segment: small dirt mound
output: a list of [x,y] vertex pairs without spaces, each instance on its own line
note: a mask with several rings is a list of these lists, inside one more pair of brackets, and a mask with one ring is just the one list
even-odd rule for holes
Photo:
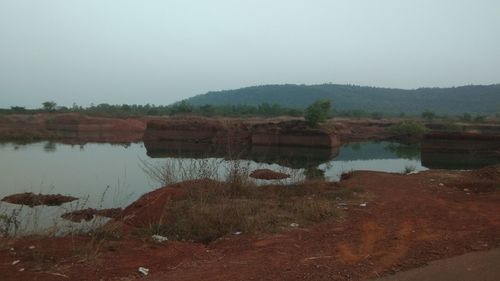
[[65,203],[74,201],[79,199],[71,196],[65,196],[60,194],[54,195],[46,195],[30,193],[19,193],[21,194],[16,194],[5,197],[0,201],[7,202],[13,204],[24,205],[32,207],[41,205],[50,206],[59,206]]
[[256,179],[270,180],[285,179],[290,177],[290,175],[283,173],[277,172],[267,169],[259,169],[254,171],[253,171],[249,176]]
[[463,178],[459,180],[456,184],[459,188],[467,189],[473,192],[479,193],[480,192],[490,192],[500,190],[500,165],[496,165],[492,166],[489,166],[466,173]]
[[494,180],[500,183],[500,165],[496,165],[492,166],[488,166],[477,170],[472,171],[471,174],[475,177],[479,178],[480,179],[485,179]]
[[95,216],[98,216],[110,218],[119,218],[123,209],[119,208],[105,209],[99,210],[91,208],[87,208],[89,209],[85,209],[71,212],[65,213],[61,216],[63,219],[78,223],[79,222],[84,221],[82,220],[88,221],[92,220]]
[[223,185],[219,182],[208,179],[204,179],[200,180],[191,180],[166,186],[145,194],[136,201],[124,209],[122,213],[123,221],[127,224],[134,226],[141,227],[157,224],[163,222],[167,219],[169,204],[169,202],[184,199],[187,195],[189,190],[195,188],[216,188]]

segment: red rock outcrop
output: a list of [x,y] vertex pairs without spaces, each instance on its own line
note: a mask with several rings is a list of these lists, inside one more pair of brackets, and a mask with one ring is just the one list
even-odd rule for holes
[[144,142],[173,141],[180,141],[190,143],[225,144],[240,145],[247,144],[251,138],[249,125],[238,120],[224,119],[197,118],[193,117],[180,117],[178,118],[161,118],[150,120],[147,124],[147,128],[144,137]]
[[336,135],[323,130],[308,127],[304,121],[297,120],[277,122],[255,121],[251,122],[235,119],[221,119],[199,118],[190,117],[192,118],[167,118],[157,119],[149,121],[144,136],[144,141],[147,147],[153,150],[169,144],[177,142],[222,145],[245,146],[255,145],[270,146],[292,146],[315,147],[338,147],[340,143]]
[[395,124],[399,123],[399,120],[378,120],[362,119],[358,120],[350,119],[336,119],[330,122],[335,127],[335,132],[338,136],[341,142],[345,143],[348,142],[371,141],[376,140],[382,140],[389,139],[391,135],[388,129]]
[[44,114],[24,115],[11,115],[0,117],[0,139],[29,141],[30,140],[56,140],[81,143],[90,142],[134,142],[142,140],[148,118],[126,118],[128,119],[114,118],[92,117],[82,115],[78,113],[42,113]]
[[251,145],[278,146],[294,146],[317,147],[335,147],[340,146],[340,142],[336,135],[320,129],[312,128],[308,127],[304,121],[298,120],[291,121],[288,121],[277,123],[258,124],[253,126],[252,131],[252,138]]
[[47,118],[46,124],[47,130],[53,132],[63,137],[73,137],[82,141],[95,142],[133,142],[141,140],[146,127],[146,120],[128,118],[128,119],[93,117],[85,116],[78,114],[59,114],[48,119]]

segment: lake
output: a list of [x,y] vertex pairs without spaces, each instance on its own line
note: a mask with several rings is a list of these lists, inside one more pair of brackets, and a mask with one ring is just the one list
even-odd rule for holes
[[[260,168],[267,168],[291,174],[291,178],[278,183],[289,183],[307,178],[320,177],[329,180],[337,180],[341,173],[353,170],[367,170],[393,172],[403,172],[406,168],[418,171],[427,169],[421,164],[419,145],[405,145],[388,142],[372,142],[351,144],[332,151],[317,150],[304,148],[279,148],[257,147],[240,154],[240,160],[228,160],[220,152],[201,155],[198,150],[189,149],[170,149],[166,152],[148,151],[143,143],[135,143],[123,145],[95,143],[76,145],[43,141],[35,143],[19,144],[9,142],[0,144],[0,198],[16,193],[27,192],[71,195],[81,199],[56,207],[22,207],[4,202],[0,202],[0,214],[4,214],[4,218],[17,211],[16,216],[22,223],[21,229],[26,231],[45,228],[49,226],[58,225],[75,226],[71,223],[59,218],[65,212],[89,207],[96,208],[106,208],[125,207],[143,194],[162,185],[144,172],[144,165],[165,166],[178,171],[175,176],[178,180],[189,179],[195,169],[199,174],[201,167],[213,178],[223,180],[232,167],[236,164],[249,171]],[[259,185],[264,181],[256,180]]]

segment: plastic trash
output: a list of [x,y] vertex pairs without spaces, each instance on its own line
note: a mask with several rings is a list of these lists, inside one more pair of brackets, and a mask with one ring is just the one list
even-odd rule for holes
[[16,265],[16,264],[20,263],[20,260],[16,260],[12,262],[12,265]]
[[367,203],[362,203],[358,206],[362,207],[366,207],[367,205]]
[[156,242],[160,243],[168,241],[168,238],[160,235],[152,235],[152,239]]
[[295,227],[293,228],[299,227],[299,224],[297,223],[292,223],[291,222],[290,227]]
[[149,269],[144,267],[139,267],[138,272],[145,276],[147,276],[149,273]]

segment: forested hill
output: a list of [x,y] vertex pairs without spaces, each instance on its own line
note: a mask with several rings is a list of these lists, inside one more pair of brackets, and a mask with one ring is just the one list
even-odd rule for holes
[[336,110],[341,111],[362,110],[368,112],[376,112],[418,114],[426,110],[430,110],[440,114],[460,114],[465,113],[490,114],[500,112],[500,84],[481,86],[467,86],[448,88],[423,88],[412,90],[381,88],[347,85],[326,84],[316,85],[299,85],[287,84],[285,85],[269,85],[248,87],[239,89],[214,92],[210,92],[187,99],[188,103],[194,105],[237,105],[241,104],[250,105],[256,105],[264,103],[277,104],[288,107],[302,108],[319,99],[331,99]]

